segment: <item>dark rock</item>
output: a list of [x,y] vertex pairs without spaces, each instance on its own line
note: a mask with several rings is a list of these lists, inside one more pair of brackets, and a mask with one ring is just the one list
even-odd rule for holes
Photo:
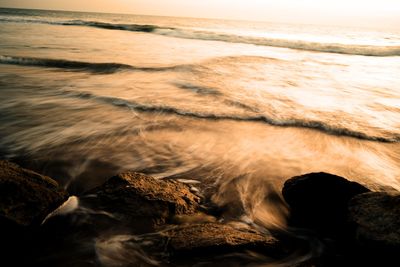
[[350,220],[356,224],[356,237],[359,244],[363,246],[373,248],[373,250],[381,249],[387,252],[394,251],[400,252],[400,194],[391,195],[387,193],[379,192],[372,192],[359,195],[355,197],[350,201],[349,208],[349,214]]
[[158,180],[152,177],[142,174],[133,172],[126,172],[110,178],[107,182],[100,186],[89,191],[85,197],[81,198],[82,205],[97,210],[102,210],[110,213],[122,222],[126,222],[137,233],[152,231],[158,226],[168,222],[174,215],[191,214],[196,212],[199,206],[200,201],[199,197],[190,192],[190,188],[186,185],[172,180]]
[[43,247],[45,238],[40,231],[40,225],[47,215],[63,203],[67,198],[68,194],[62,189],[58,185],[55,181],[50,178],[29,170],[24,169],[15,164],[5,161],[0,160],[0,249],[2,253],[1,261],[4,266],[35,266],[34,261],[38,256],[39,250]]
[[225,224],[215,223],[205,223],[203,224],[194,224],[182,225],[162,232],[162,235],[166,236],[169,240],[168,244],[170,249],[174,255],[183,256],[203,255],[208,256],[222,253],[237,252],[245,250],[251,250],[260,251],[270,256],[280,257],[284,253],[280,242],[270,235],[247,229],[237,229]]
[[289,224],[292,226],[311,229],[324,236],[333,238],[344,237],[348,235],[349,227],[347,217],[347,209],[349,200],[353,197],[358,194],[364,193],[370,190],[357,183],[349,181],[344,178],[334,175],[326,173],[311,173],[302,176],[294,177],[286,181],[282,193],[284,198],[290,208],[290,213]]
[[57,182],[48,177],[29,170],[24,169],[15,164],[1,160],[0,163],[0,216],[21,226],[28,226],[39,225],[45,218],[48,214],[59,206],[67,199],[68,195],[65,191],[58,186]]

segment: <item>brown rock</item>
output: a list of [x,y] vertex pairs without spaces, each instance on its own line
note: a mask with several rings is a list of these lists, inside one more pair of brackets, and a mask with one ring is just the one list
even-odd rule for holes
[[0,159],[0,216],[2,220],[15,223],[22,226],[28,226],[39,225],[49,213],[58,207],[67,199],[68,195],[65,191],[58,186],[57,182],[46,176],[41,175],[35,172],[21,168],[17,165]]
[[137,232],[145,232],[154,230],[154,228],[165,223],[175,215],[188,214],[192,214],[196,212],[199,206],[200,201],[199,197],[190,192],[190,188],[186,185],[172,180],[159,180],[147,175],[133,172],[127,172],[115,176],[111,178],[104,184],[87,192],[87,196],[81,199],[83,204],[91,207],[97,210],[102,210],[111,213],[122,222],[127,222],[132,229]]
[[381,247],[386,249],[395,248],[400,252],[400,195],[399,193],[392,195],[382,192],[372,192],[370,193],[362,194],[357,196],[352,199],[349,205],[349,213],[350,220],[356,224],[356,236],[359,243],[366,246]]
[[238,252],[242,250],[255,250],[263,252],[270,256],[275,256],[279,257],[282,253],[281,243],[273,237],[267,234],[263,234],[253,230],[245,229],[237,229],[230,226],[218,223],[206,223],[202,224],[195,224],[183,225],[167,230],[161,234],[169,238],[169,247],[174,254],[185,255],[212,255],[229,252]]

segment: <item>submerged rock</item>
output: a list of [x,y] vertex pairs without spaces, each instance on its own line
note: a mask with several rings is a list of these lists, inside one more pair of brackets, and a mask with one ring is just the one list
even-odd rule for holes
[[171,180],[159,180],[144,174],[133,172],[126,172],[110,178],[107,182],[100,186],[89,191],[85,197],[81,198],[83,205],[86,205],[96,210],[101,210],[112,214],[117,219],[128,224],[136,233],[152,231],[158,226],[168,222],[174,215],[192,214],[196,212],[199,206],[200,198],[189,191],[190,187],[184,184]]
[[290,208],[290,213],[289,224],[296,227],[307,228],[314,230],[320,234],[332,237],[345,236],[348,229],[347,210],[350,199],[356,195],[367,192],[370,190],[355,182],[348,181],[344,178],[331,174],[320,172],[322,173],[312,173],[291,178],[285,182],[282,192],[284,198]]
[[373,192],[369,193],[363,194],[357,196],[352,199],[349,205],[349,214],[350,220],[356,224],[356,236],[358,243],[362,246],[371,248],[376,251],[378,249],[386,252],[384,253],[400,252],[400,193],[393,195],[381,192]]
[[68,197],[67,192],[60,188],[56,181],[52,180],[50,177],[44,176],[32,171],[24,169],[15,164],[2,160],[0,162],[0,216],[2,221],[12,222],[21,226],[29,226],[40,225],[47,215],[61,205]]
[[247,229],[237,229],[225,224],[215,223],[204,223],[202,224],[193,224],[181,225],[162,232],[162,235],[169,239],[168,245],[173,254],[181,256],[190,255],[195,255],[199,256],[204,255],[213,255],[222,253],[235,252],[246,250],[254,250],[261,251],[273,257],[279,257],[284,253],[280,242],[270,235]]

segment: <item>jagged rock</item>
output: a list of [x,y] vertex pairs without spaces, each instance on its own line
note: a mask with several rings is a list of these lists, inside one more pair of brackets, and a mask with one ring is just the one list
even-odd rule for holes
[[347,218],[347,213],[348,203],[352,197],[358,194],[364,193],[370,190],[357,183],[349,181],[344,178],[330,174],[322,173],[312,173],[291,178],[285,182],[282,192],[284,198],[290,208],[290,213],[289,224],[296,227],[307,228],[314,230],[320,234],[335,238],[341,236],[346,236],[349,229]]
[[193,255],[212,255],[236,251],[237,252],[245,250],[255,250],[260,251],[272,257],[278,257],[282,255],[283,251],[281,243],[276,239],[270,235],[247,229],[237,229],[225,224],[215,223],[204,223],[202,224],[189,224],[181,225],[163,232],[162,235],[166,236],[169,240],[168,244],[171,251],[176,255],[184,256]]
[[48,214],[59,206],[67,199],[68,195],[65,191],[58,186],[57,182],[48,177],[29,170],[24,169],[15,164],[2,160],[0,162],[0,217],[2,217],[2,221],[12,222],[22,226],[28,226],[39,225]]
[[199,206],[200,198],[192,193],[187,185],[171,180],[159,180],[143,174],[132,172],[127,172],[114,176],[102,185],[89,191],[85,197],[81,198],[83,206],[86,205],[96,210],[101,210],[110,213],[122,222],[126,222],[136,233],[151,231],[170,220],[174,215],[191,214],[196,212]]
[[349,208],[349,214],[350,220],[356,224],[356,237],[359,244],[363,246],[373,248],[374,250],[379,249],[387,251],[400,251],[400,192],[392,195],[382,192],[372,192],[359,195],[355,197],[350,201]]

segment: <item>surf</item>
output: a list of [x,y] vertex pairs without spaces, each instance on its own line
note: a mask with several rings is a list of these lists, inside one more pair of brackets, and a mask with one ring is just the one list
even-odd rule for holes
[[395,143],[400,142],[400,136],[393,134],[391,138],[369,135],[365,133],[346,128],[334,127],[321,121],[314,120],[294,119],[278,119],[261,114],[245,115],[240,115],[219,113],[207,112],[202,112],[190,110],[186,110],[181,108],[167,105],[157,105],[145,103],[142,103],[117,97],[111,97],[98,95],[88,92],[79,92],[68,90],[64,90],[61,94],[62,96],[95,101],[110,105],[140,112],[188,117],[196,119],[200,119],[217,121],[224,120],[233,121],[256,122],[265,123],[273,126],[305,128],[316,130],[331,135],[342,136],[346,136],[364,140],[388,143]]
[[4,55],[0,55],[0,64],[5,64],[25,66],[45,67],[50,68],[55,68],[71,70],[80,71],[87,71],[92,73],[103,74],[111,74],[120,71],[134,71],[153,72],[157,72],[171,70],[179,68],[179,66],[161,67],[139,67],[126,64],[118,63],[98,63],[90,62],[76,61],[61,59],[40,58],[26,57],[20,57]]
[[0,22],[7,23],[35,23],[55,25],[66,26],[78,26],[99,28],[104,29],[148,33],[177,38],[210,41],[218,41],[232,43],[238,43],[254,45],[293,49],[297,50],[328,53],[367,56],[383,57],[400,56],[400,46],[386,46],[370,45],[352,44],[330,43],[316,42],[301,40],[294,40],[274,38],[245,36],[210,31],[198,30],[187,28],[166,27],[149,24],[124,24],[93,21],[78,20],[56,21],[35,19],[15,18],[2,17]]

